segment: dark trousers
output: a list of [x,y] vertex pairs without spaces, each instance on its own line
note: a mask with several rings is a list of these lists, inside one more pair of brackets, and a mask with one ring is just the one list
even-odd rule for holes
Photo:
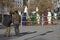
[[14,29],[15,27],[15,35],[19,35],[19,26],[15,26]]

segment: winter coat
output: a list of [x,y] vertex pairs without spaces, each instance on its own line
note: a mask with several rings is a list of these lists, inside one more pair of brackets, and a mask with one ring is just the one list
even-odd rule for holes
[[4,15],[3,25],[7,27],[10,27],[11,22],[12,24],[12,19],[11,15]]
[[13,14],[12,17],[12,21],[14,25],[18,26],[20,24],[21,20],[21,16],[18,14]]

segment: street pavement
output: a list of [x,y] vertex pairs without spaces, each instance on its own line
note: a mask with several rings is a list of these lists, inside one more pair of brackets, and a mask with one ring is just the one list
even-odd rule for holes
[[19,36],[15,36],[14,29],[13,25],[12,27],[11,25],[11,36],[9,37],[4,37],[5,27],[3,27],[0,25],[1,28],[2,27],[1,29],[0,27],[0,36],[0,40],[60,40],[60,23],[58,21],[58,24],[54,25],[50,25],[38,26],[25,26],[21,27],[20,25],[20,35]]

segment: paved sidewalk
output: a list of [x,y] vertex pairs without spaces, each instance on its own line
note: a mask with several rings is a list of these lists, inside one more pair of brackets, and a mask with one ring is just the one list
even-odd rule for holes
[[44,27],[40,26],[29,26],[31,27],[27,26],[20,27],[20,33],[19,37],[15,36],[14,32],[14,28],[12,26],[11,29],[11,37],[4,37],[3,35],[5,31],[5,27],[4,29],[0,29],[0,40],[60,40],[60,25],[55,25],[51,26],[42,26]]

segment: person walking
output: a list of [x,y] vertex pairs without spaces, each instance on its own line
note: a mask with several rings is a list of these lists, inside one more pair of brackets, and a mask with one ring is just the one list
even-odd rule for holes
[[52,16],[51,12],[52,11],[48,10],[47,21],[48,19],[48,24],[51,24]]
[[19,34],[19,30],[20,20],[21,18],[18,12],[18,10],[16,10],[12,15],[12,21],[14,25],[15,31],[15,35],[18,36]]
[[12,22],[12,15],[10,11],[10,13],[8,12],[4,15],[3,24],[6,28],[6,30],[4,36],[9,37],[10,35],[10,25]]

